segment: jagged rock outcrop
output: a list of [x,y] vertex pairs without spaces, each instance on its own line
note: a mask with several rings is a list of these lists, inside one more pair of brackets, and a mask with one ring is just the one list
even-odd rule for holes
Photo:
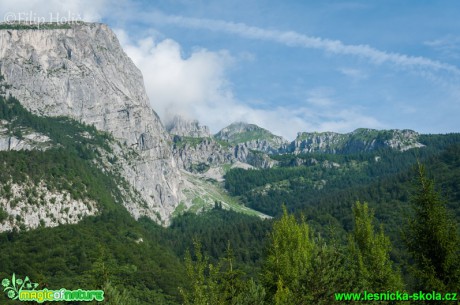
[[[9,181],[6,185],[9,193],[7,197],[0,198],[0,208],[9,215],[6,219],[0,223],[0,232],[9,231],[16,229],[34,229],[40,226],[53,227],[63,224],[71,224],[79,222],[83,217],[98,214],[98,207],[96,202],[88,199],[74,199],[68,191],[51,191],[46,187],[46,183],[42,181],[37,185],[32,181],[28,181],[20,184]],[[28,193],[35,193],[35,196],[28,195]]]
[[256,125],[240,122],[236,122],[220,130],[215,136],[216,139],[227,142],[232,145],[244,144],[249,149],[260,151],[269,154],[278,153],[282,147],[288,144],[288,141],[281,137],[273,134],[269,131]]
[[124,203],[132,215],[137,218],[143,215],[156,219],[158,214],[166,223],[181,199],[181,186],[180,173],[174,161],[170,147],[170,138],[156,113],[150,108],[141,73],[123,51],[114,33],[104,24],[72,23],[69,28],[34,30],[18,30],[6,29],[0,30],[0,73],[9,85],[6,92],[17,98],[24,106],[35,114],[51,116],[68,116],[112,134],[123,146],[125,150],[134,150],[136,157],[120,163],[122,176],[140,193],[145,205],[129,202]]
[[[248,164],[257,168],[267,168],[272,167],[278,163],[268,155],[290,153],[296,154],[305,153],[356,153],[375,150],[387,147],[400,151],[423,146],[418,140],[419,134],[411,130],[378,130],[361,128],[346,134],[331,132],[316,132],[312,133],[300,132],[295,140],[290,143],[281,137],[274,135],[269,131],[252,124],[238,122],[232,124],[218,132],[214,137],[200,138],[195,138],[188,136],[182,137],[174,136],[173,152],[176,160],[180,167],[192,172],[198,169],[205,170],[211,166],[240,162]],[[298,166],[306,162],[299,159],[293,164]],[[324,167],[337,167],[337,164],[324,164]],[[187,130],[194,130],[192,127]]]
[[203,172],[212,167],[227,164],[234,164],[237,162],[245,163],[252,166],[260,168],[267,168],[275,165],[276,161],[272,160],[266,155],[256,151],[275,151],[269,145],[268,141],[261,139],[255,139],[242,143],[233,140],[238,132],[234,132],[232,125],[236,126],[239,131],[239,136],[243,132],[253,132],[253,136],[261,136],[261,129],[267,139],[268,134],[274,137],[271,133],[255,125],[251,125],[243,123],[235,123],[220,132],[215,136],[211,135],[207,126],[201,126],[197,120],[187,120],[179,116],[175,116],[173,120],[166,127],[173,139],[172,151],[177,164],[181,168],[191,172]]
[[218,165],[230,163],[232,162],[232,151],[222,146],[213,139],[211,138],[196,138],[192,139],[175,135],[173,138],[173,146],[172,148],[176,163],[179,167],[191,172],[195,171],[196,167],[200,165],[208,167]]
[[207,138],[212,137],[208,126],[201,126],[197,120],[187,120],[180,116],[176,116],[168,123],[167,123],[165,127],[170,134],[184,137]]
[[173,145],[172,149],[176,162],[179,167],[191,172],[202,172],[213,166],[218,166],[226,164],[233,164],[237,162],[245,163],[258,168],[266,168],[273,167],[277,162],[271,159],[264,153],[254,151],[244,144],[239,144],[234,146],[224,143],[220,143],[213,138],[199,138],[181,137],[177,135],[173,137]]
[[397,150],[404,151],[409,149],[424,146],[418,140],[419,133],[411,130],[378,130],[361,128],[349,133],[343,134],[332,132],[315,132],[313,133],[299,132],[297,137],[288,148],[288,152],[297,154],[302,153],[355,153],[374,150],[387,147]]
[[21,150],[45,150],[53,146],[49,138],[45,135],[32,131],[24,130],[19,132],[21,134],[11,134],[8,129],[9,122],[4,120],[0,120],[0,151]]

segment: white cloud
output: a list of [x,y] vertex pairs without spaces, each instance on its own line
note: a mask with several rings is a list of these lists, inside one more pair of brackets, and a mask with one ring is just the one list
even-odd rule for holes
[[398,53],[381,51],[368,45],[349,45],[340,41],[305,35],[292,31],[287,31],[269,30],[244,24],[211,19],[202,19],[171,15],[166,15],[160,12],[154,12],[154,19],[158,22],[173,24],[180,26],[234,34],[238,35],[245,38],[270,41],[286,45],[292,47],[300,47],[314,49],[319,49],[329,53],[344,55],[351,55],[364,58],[376,64],[390,63],[403,68],[411,68],[448,71],[460,76],[460,69],[456,66],[419,56],[411,56]]
[[377,128],[383,126],[374,119],[361,114],[356,110],[332,109],[335,103],[330,96],[333,92],[327,88],[319,88],[311,90],[308,94],[307,101],[311,107],[298,108],[283,106],[267,109],[262,108],[264,103],[252,105],[245,104],[237,100],[232,91],[231,85],[226,77],[226,71],[235,63],[235,59],[226,51],[215,52],[202,49],[195,49],[189,57],[184,57],[181,47],[178,43],[170,39],[161,40],[149,37],[134,42],[130,40],[124,31],[118,29],[116,32],[126,52],[143,73],[147,92],[151,101],[152,108],[158,113],[164,122],[178,114],[191,119],[197,119],[203,124],[210,126],[212,131],[215,132],[233,122],[242,121],[253,123],[292,140],[298,131],[337,131],[346,132],[362,126]]
[[441,54],[442,56],[454,59],[456,59],[460,58],[459,51],[460,53],[460,36],[448,35],[438,39],[429,41],[425,41],[424,44],[432,48]]
[[307,97],[306,99],[307,103],[313,106],[323,107],[327,107],[331,106],[335,103],[334,102],[331,97],[332,94],[333,96],[333,90],[330,88],[324,88],[320,87],[322,88],[316,88],[308,91],[307,93]]
[[118,30],[117,33],[126,52],[141,70],[143,74],[147,92],[151,101],[152,106],[164,121],[177,114],[190,118],[197,118],[201,116],[199,110],[205,105],[210,108],[227,103],[232,103],[233,99],[232,92],[225,76],[225,71],[233,63],[233,58],[225,51],[212,52],[204,49],[196,49],[186,59],[182,54],[181,46],[171,39],[157,40],[153,37],[148,37],[135,42],[129,41],[123,31]]
[[358,69],[350,68],[341,68],[337,70],[344,75],[355,81],[366,79],[369,76],[363,71]]
[[[142,71],[146,87],[152,106],[164,121],[177,113],[186,117],[197,119],[204,124],[209,125],[214,132],[235,121],[243,121],[256,124],[292,140],[298,131],[324,131],[329,130],[346,132],[358,127],[377,127],[381,126],[377,121],[360,114],[358,110],[350,110],[330,109],[336,103],[327,93],[316,90],[310,91],[307,99],[308,107],[300,108],[285,106],[267,109],[264,101],[245,103],[236,98],[226,74],[229,68],[237,64],[255,60],[255,54],[245,52],[231,55],[226,51],[211,51],[204,49],[194,49],[189,56],[184,56],[181,46],[175,41],[163,38],[160,33],[150,30],[148,37],[133,42],[123,30],[116,31],[123,48]],[[89,21],[99,21],[103,18],[124,16],[125,11],[119,8],[131,2],[124,0],[114,6],[106,0],[70,0],[66,1],[52,0],[18,0],[8,2],[4,1],[0,2],[0,13],[4,18],[9,11],[19,19],[44,17],[46,21],[56,21],[57,16]],[[246,37],[272,40],[290,45],[305,44],[305,38],[293,32],[285,33],[265,30],[244,25],[191,19],[182,19],[178,21],[184,25],[191,23],[196,27],[211,27],[218,26],[214,30],[238,33]],[[322,47],[327,44],[332,47],[336,44],[313,37],[311,43]]]

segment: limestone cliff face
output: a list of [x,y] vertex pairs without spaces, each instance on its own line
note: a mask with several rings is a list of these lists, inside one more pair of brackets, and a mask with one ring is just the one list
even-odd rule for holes
[[199,125],[201,124],[196,120],[187,120],[182,117],[177,115],[171,121],[166,124],[166,129],[170,134],[175,135],[186,137],[194,137],[205,138],[212,137],[208,126]]
[[5,120],[0,120],[0,151],[4,151],[31,150],[46,150],[52,146],[50,139],[45,135],[31,131],[26,130],[22,131],[20,136],[11,134],[10,133],[8,128],[9,122]]
[[418,140],[419,134],[411,130],[378,130],[361,128],[349,133],[343,134],[331,132],[312,132],[314,133],[299,132],[297,137],[286,150],[296,154],[303,153],[355,153],[369,151],[387,147],[396,150],[402,151],[423,146]]
[[98,129],[112,133],[125,149],[134,150],[137,157],[121,164],[122,175],[141,195],[146,204],[134,206],[131,201],[124,204],[135,218],[144,215],[156,219],[159,214],[163,221],[167,221],[180,200],[180,173],[175,164],[170,147],[171,140],[156,113],[150,108],[141,73],[123,51],[115,35],[105,24],[73,24],[68,29],[24,30],[0,30],[0,73],[11,87],[6,92],[14,96],[28,109],[38,115],[57,116],[67,116],[88,124],[92,124]]
[[260,151],[269,154],[275,154],[279,152],[282,147],[288,145],[288,141],[281,137],[273,134],[269,131],[256,125],[239,122],[235,122],[219,131],[215,136],[219,140],[227,142],[234,145],[242,144],[249,149]]
[[213,137],[207,138],[197,138],[181,137],[177,135],[173,137],[173,144],[172,148],[174,157],[178,166],[188,171],[193,172],[207,170],[207,168],[227,164],[234,164],[238,162],[244,163],[259,168],[269,168],[274,166],[277,162],[269,158],[266,154],[254,151],[245,144],[230,145],[218,143]]
[[[266,152],[272,152],[276,150],[272,147],[276,141],[283,138],[272,135],[269,131],[252,124],[240,123],[235,123],[225,128],[214,136],[211,135],[208,127],[200,124],[197,120],[187,120],[180,116],[175,116],[173,120],[167,124],[167,129],[170,133],[173,139],[172,151],[177,164],[181,168],[191,172],[204,171],[211,167],[223,165],[233,165],[239,162],[244,163],[257,168],[269,168],[274,166],[277,162],[269,158]],[[242,143],[237,141],[243,139]]]

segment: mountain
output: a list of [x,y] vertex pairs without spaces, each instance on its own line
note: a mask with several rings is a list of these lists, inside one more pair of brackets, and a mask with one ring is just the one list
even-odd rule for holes
[[[421,135],[411,130],[378,130],[361,128],[349,133],[343,134],[332,132],[299,132],[297,138],[290,143],[282,137],[275,135],[269,131],[256,125],[239,122],[233,123],[212,136],[208,134],[209,128],[200,125],[198,121],[187,121],[177,116],[169,125],[168,129],[173,137],[172,151],[178,166],[190,172],[211,173],[210,177],[222,180],[224,175],[223,166],[250,168],[272,168],[278,164],[275,155],[291,154],[295,155],[309,153],[344,154],[367,152],[388,148],[397,151],[404,151],[414,148],[424,147],[418,140]],[[293,162],[299,165],[305,164],[306,159],[298,159]],[[307,162],[317,162],[313,159]],[[329,166],[335,166],[333,161]]]
[[3,25],[0,31],[0,73],[5,83],[5,96],[13,95],[27,109],[33,113],[42,116],[60,117],[65,116],[86,124],[93,125],[99,130],[111,134],[117,140],[113,144],[114,156],[119,160],[111,169],[118,172],[129,184],[132,192],[138,194],[141,200],[135,200],[127,196],[123,202],[125,206],[136,219],[144,215],[166,224],[183,197],[181,193],[181,175],[174,161],[170,146],[170,138],[157,115],[151,108],[144,88],[142,75],[122,49],[114,33],[105,24],[85,23],[65,25],[51,25],[43,29],[28,28],[27,26]]
[[303,132],[299,132],[296,138],[289,147],[289,151],[296,154],[303,153],[355,153],[375,150],[387,147],[396,150],[403,151],[424,146],[418,140],[419,134],[411,130],[378,130],[361,128],[349,133],[343,134],[331,132],[311,133]]
[[[165,126],[172,138],[172,150],[174,158],[178,167],[192,173],[205,173],[209,171],[209,177],[215,178],[221,180],[224,173],[223,166],[228,167],[250,167],[265,168],[273,166],[277,163],[265,154],[259,152],[247,143],[230,142],[219,137],[210,134],[209,127],[201,125],[197,120],[187,120],[180,116],[176,116]],[[263,129],[254,125],[250,125],[261,130]],[[255,142],[259,141],[255,136]],[[270,134],[265,129],[265,133]]]
[[250,149],[244,144],[231,145],[225,142],[217,140],[213,137],[200,138],[192,137],[188,137],[173,135],[172,151],[177,165],[181,168],[187,171],[204,173],[209,171],[209,169],[217,169],[220,173],[216,179],[221,180],[224,173],[222,167],[245,167],[268,168],[276,165],[276,161],[272,160],[267,154]]
[[[113,138],[101,141],[110,148],[88,143],[88,147],[98,152],[98,157],[92,161],[105,173],[119,178],[115,184],[122,197],[121,202],[134,218],[146,216],[166,225],[177,212],[189,209],[197,203],[202,203],[204,197],[209,198],[205,204],[210,208],[216,198],[229,201],[223,206],[230,206],[231,200],[204,192],[220,185],[202,185],[203,181],[222,181],[230,167],[267,169],[279,165],[278,155],[298,155],[308,153],[344,154],[374,151],[385,148],[401,151],[424,146],[418,141],[419,136],[416,132],[408,130],[385,130],[359,129],[347,134],[331,133],[299,133],[296,139],[290,142],[257,125],[238,122],[227,126],[213,136],[208,127],[200,125],[196,120],[190,121],[177,116],[164,127],[156,113],[150,108],[143,84],[142,75],[123,51],[113,32],[104,24],[77,23],[66,25],[49,25],[43,29],[27,28],[27,26],[5,25],[0,28],[0,64],[1,86],[4,96],[13,96],[31,113],[40,117],[68,117],[83,125],[68,132],[67,137],[74,137],[73,132],[96,139],[100,136],[94,131],[87,131],[85,126],[94,126],[97,131],[104,132]],[[28,126],[9,127],[15,119],[10,117],[10,121],[4,120],[0,132],[0,148],[4,150],[46,150],[69,146],[46,131]],[[317,162],[313,159],[298,158],[292,162],[298,165]],[[323,167],[337,167],[337,162],[322,162]],[[65,122],[60,122],[59,128],[67,129]]]
[[[188,209],[196,210],[212,208],[216,200],[223,202],[223,206],[252,214],[257,213],[238,206],[238,202],[227,197],[214,188],[223,189],[218,185],[213,185],[190,174],[203,172],[203,168],[217,165],[217,175],[207,175],[218,180],[224,175],[221,165],[246,166],[246,162],[262,168],[276,162],[242,147],[229,147],[213,141],[208,128],[195,121],[187,121],[178,117],[164,127],[157,114],[150,108],[141,73],[123,51],[115,35],[106,25],[89,23],[49,24],[40,28],[22,24],[1,24],[0,29],[0,91],[4,97],[5,119],[1,121],[0,134],[0,150],[46,150],[41,159],[61,148],[60,155],[76,150],[85,152],[72,157],[76,163],[87,157],[86,149],[97,152],[88,159],[109,178],[118,193],[116,198],[135,219],[146,216],[164,225],[168,225],[175,214]],[[22,185],[6,181],[10,188],[17,189],[15,200],[22,204],[13,207],[9,206],[4,209],[10,218],[4,229],[19,228],[37,228],[42,222],[46,227],[78,221],[84,216],[102,213],[103,208],[97,204],[92,204],[90,214],[84,206],[75,206],[80,196],[98,202],[82,190],[73,202],[69,196],[70,187],[55,190],[57,196],[68,198],[70,207],[66,207],[64,201],[59,201],[58,218],[35,208],[32,213],[22,212],[28,204],[25,193],[32,181],[21,181]],[[56,201],[45,196],[42,204],[51,209]],[[74,209],[81,217],[68,218],[68,209]],[[45,187],[55,182],[42,179],[37,182]],[[62,178],[69,185],[75,182],[64,174]],[[78,140],[81,145],[67,142],[65,138]],[[22,175],[17,169],[11,168],[11,175]],[[22,155],[24,162],[35,162]],[[96,130],[87,130],[87,126],[94,126]],[[99,139],[94,143],[86,143],[92,139]],[[56,121],[52,118],[70,118]],[[26,109],[19,108],[17,101]],[[190,143],[199,141],[199,146]],[[88,181],[81,181],[85,186]]]
[[224,141],[232,145],[242,144],[249,149],[256,150],[267,153],[277,153],[284,145],[288,144],[288,141],[281,137],[273,134],[269,131],[256,125],[239,122],[235,122],[219,131],[214,137],[220,141]]
[[[202,293],[226,297],[223,303],[235,302],[235,294],[242,304],[261,304],[279,282],[267,285],[262,277],[270,264],[272,237],[289,238],[289,234],[274,234],[273,227],[277,217],[289,212],[308,222],[309,231],[300,230],[311,237],[308,255],[297,255],[298,243],[286,247],[284,252],[308,258],[305,285],[324,296],[331,295],[322,288],[343,284],[342,291],[352,291],[350,285],[368,282],[359,278],[348,281],[343,276],[364,274],[354,255],[350,255],[350,242],[357,223],[353,218],[352,205],[357,201],[366,201],[376,217],[368,223],[380,224],[389,257],[401,271],[408,289],[414,291],[408,270],[413,262],[401,239],[401,232],[413,218],[409,203],[414,194],[414,167],[420,162],[426,165],[457,223],[460,218],[460,134],[425,135],[409,130],[385,130],[359,129],[347,134],[302,132],[291,143],[254,124],[234,123],[212,136],[207,127],[178,117],[164,127],[146,97],[141,74],[122,50],[112,31],[103,24],[49,24],[40,28],[27,25],[0,24],[0,277],[13,284],[26,276],[46,287],[54,287],[103,289],[107,304],[181,304]],[[299,232],[294,216],[274,226],[291,232]],[[14,304],[15,300],[8,300],[5,294],[1,303]]]
[[166,129],[170,134],[175,135],[186,137],[206,138],[211,137],[211,134],[208,126],[201,126],[197,120],[187,120],[177,114],[170,122],[166,124]]
[[274,135],[269,131],[256,125],[238,122],[236,122],[224,128],[215,135],[216,140],[224,141],[232,145],[241,144],[251,150],[255,150],[269,154],[275,154],[292,153],[296,154],[305,153],[355,153],[376,150],[387,147],[396,150],[403,151],[424,146],[418,142],[419,134],[411,130],[380,130],[361,128],[349,133],[344,134],[332,132],[299,132],[295,140],[290,142],[279,136]]

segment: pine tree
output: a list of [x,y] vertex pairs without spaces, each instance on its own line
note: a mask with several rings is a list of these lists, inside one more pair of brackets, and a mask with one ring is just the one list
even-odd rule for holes
[[202,253],[200,242],[194,240],[194,254],[196,258],[194,261],[189,251],[186,252],[185,262],[187,275],[190,281],[191,287],[190,291],[185,290],[184,288],[180,288],[180,294],[182,295],[185,305],[225,304],[222,297],[219,293],[219,289],[217,279],[220,267],[219,265],[216,266],[210,263],[208,257]]
[[126,289],[121,290],[121,291],[113,286],[108,280],[104,285],[103,287],[104,295],[104,303],[108,305],[133,305],[138,304],[138,301],[132,297]]
[[389,254],[391,250],[391,244],[389,238],[384,235],[382,226],[379,232],[375,232],[374,225],[374,218],[373,213],[369,208],[367,203],[362,203],[358,202],[353,206],[354,222],[354,232],[349,236],[350,254],[350,260],[355,263],[356,277],[356,286],[362,289],[372,292],[380,292],[402,290],[403,286],[401,277],[399,271],[395,271]]
[[352,266],[348,260],[343,246],[337,240],[332,239],[327,242],[323,239],[319,237],[315,241],[315,247],[312,257],[311,266],[306,275],[304,283],[310,297],[310,303],[318,305],[328,305],[334,303],[334,294],[338,292],[346,292],[353,291],[354,285]]
[[274,223],[272,232],[270,236],[271,242],[263,271],[263,280],[267,293],[267,299],[270,304],[280,304],[284,305],[295,304],[331,304],[334,300],[334,293],[350,291],[354,282],[351,280],[350,265],[342,245],[333,238],[328,243],[319,236],[315,239],[303,217],[299,223],[293,215],[288,215],[285,206],[282,218]]
[[281,219],[274,223],[273,229],[270,238],[271,242],[268,254],[264,268],[263,280],[269,296],[274,297],[275,303],[292,304],[303,304],[305,299],[309,297],[305,292],[303,282],[310,266],[312,253],[314,246],[309,227],[303,219],[299,224],[293,215],[288,215],[286,208],[283,207],[284,213]]
[[457,225],[451,214],[447,211],[446,203],[435,189],[433,180],[426,178],[425,169],[423,165],[418,164],[418,185],[417,190],[411,201],[414,214],[413,218],[409,222],[407,231],[404,237],[409,251],[414,259],[415,265],[412,270],[413,274],[417,281],[417,289],[429,291],[435,290],[440,291],[454,291],[460,287],[459,265],[460,257],[460,241]]
[[241,270],[234,268],[234,259],[232,250],[229,243],[227,248],[226,257],[222,258],[215,264],[211,264],[208,257],[202,253],[200,243],[196,241],[194,243],[195,248],[194,250],[195,260],[193,260],[191,254],[187,252],[185,261],[187,273],[191,285],[191,289],[187,290],[180,288],[180,292],[184,302],[183,304],[196,305],[215,305],[264,305],[265,291],[263,287],[250,279],[246,281],[243,279],[245,275]]

